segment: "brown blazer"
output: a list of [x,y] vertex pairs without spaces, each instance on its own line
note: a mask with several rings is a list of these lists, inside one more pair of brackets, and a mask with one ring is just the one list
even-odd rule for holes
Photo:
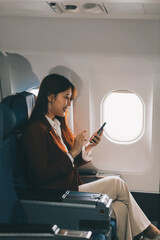
[[[78,190],[78,185],[83,184],[77,171],[77,167],[81,166],[89,162],[83,160],[81,154],[80,154],[75,158],[74,162],[75,168],[73,166],[70,159],[66,153],[61,150],[55,142],[54,138],[50,132],[55,133],[45,116],[44,115],[40,121],[35,121],[29,124],[26,128],[23,134],[22,138],[25,154],[27,173],[30,183],[34,186],[40,188],[49,188],[69,190]],[[65,143],[69,150],[70,150],[69,146]]]

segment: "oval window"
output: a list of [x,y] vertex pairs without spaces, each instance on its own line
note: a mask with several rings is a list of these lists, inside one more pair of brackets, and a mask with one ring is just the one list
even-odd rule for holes
[[120,90],[118,91],[114,91],[106,95],[105,96],[102,101],[101,105],[102,115],[102,122],[107,122],[107,123],[104,129],[104,134],[109,140],[117,143],[126,144],[132,143],[138,140],[142,136],[144,129],[144,104],[142,100],[138,95],[134,93],[129,91]]

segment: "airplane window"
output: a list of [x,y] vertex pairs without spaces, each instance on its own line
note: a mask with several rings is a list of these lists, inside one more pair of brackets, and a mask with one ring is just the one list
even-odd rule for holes
[[32,93],[36,96],[38,96],[39,88],[40,87],[34,87],[32,88],[31,88],[27,91],[31,93]]
[[101,116],[102,118],[102,122],[107,122],[107,123],[104,129],[104,136],[111,141],[117,143],[123,144],[127,144],[135,142],[139,140],[143,133],[144,129],[144,104],[142,99],[136,94],[132,92],[128,91],[114,91],[104,96],[101,105],[102,112]]

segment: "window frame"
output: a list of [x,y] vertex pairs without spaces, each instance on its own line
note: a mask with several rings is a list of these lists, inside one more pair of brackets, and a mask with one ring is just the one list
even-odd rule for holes
[[103,135],[104,133],[104,135],[109,141],[114,143],[117,144],[125,145],[132,144],[140,140],[144,133],[145,129],[145,105],[143,100],[142,97],[138,96],[140,95],[132,91],[128,90],[113,90],[109,92],[105,95],[101,101],[101,108],[100,106],[101,112],[100,116],[101,124],[103,124],[103,122],[108,122],[106,121],[108,120],[104,119],[103,106],[104,102],[107,97],[108,96],[113,93],[130,93],[136,95],[138,97],[142,104],[142,111],[143,109],[142,118],[142,127],[140,132],[134,139],[128,140],[122,140],[124,139],[120,140],[114,139],[113,137],[108,134],[107,133],[106,128],[107,130],[107,123],[104,129]]

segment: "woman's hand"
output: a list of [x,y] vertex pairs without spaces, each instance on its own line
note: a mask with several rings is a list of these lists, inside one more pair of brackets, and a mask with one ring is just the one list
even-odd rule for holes
[[83,131],[77,135],[74,141],[74,145],[70,151],[69,153],[71,154],[74,159],[81,151],[85,141],[86,141],[86,137],[85,135],[87,130],[85,130]]
[[102,134],[103,134],[103,129],[102,131],[99,136],[99,134],[97,134],[97,132],[94,133],[89,140],[89,141],[85,147],[85,150],[87,154],[91,149],[91,148],[96,146],[100,143]]

